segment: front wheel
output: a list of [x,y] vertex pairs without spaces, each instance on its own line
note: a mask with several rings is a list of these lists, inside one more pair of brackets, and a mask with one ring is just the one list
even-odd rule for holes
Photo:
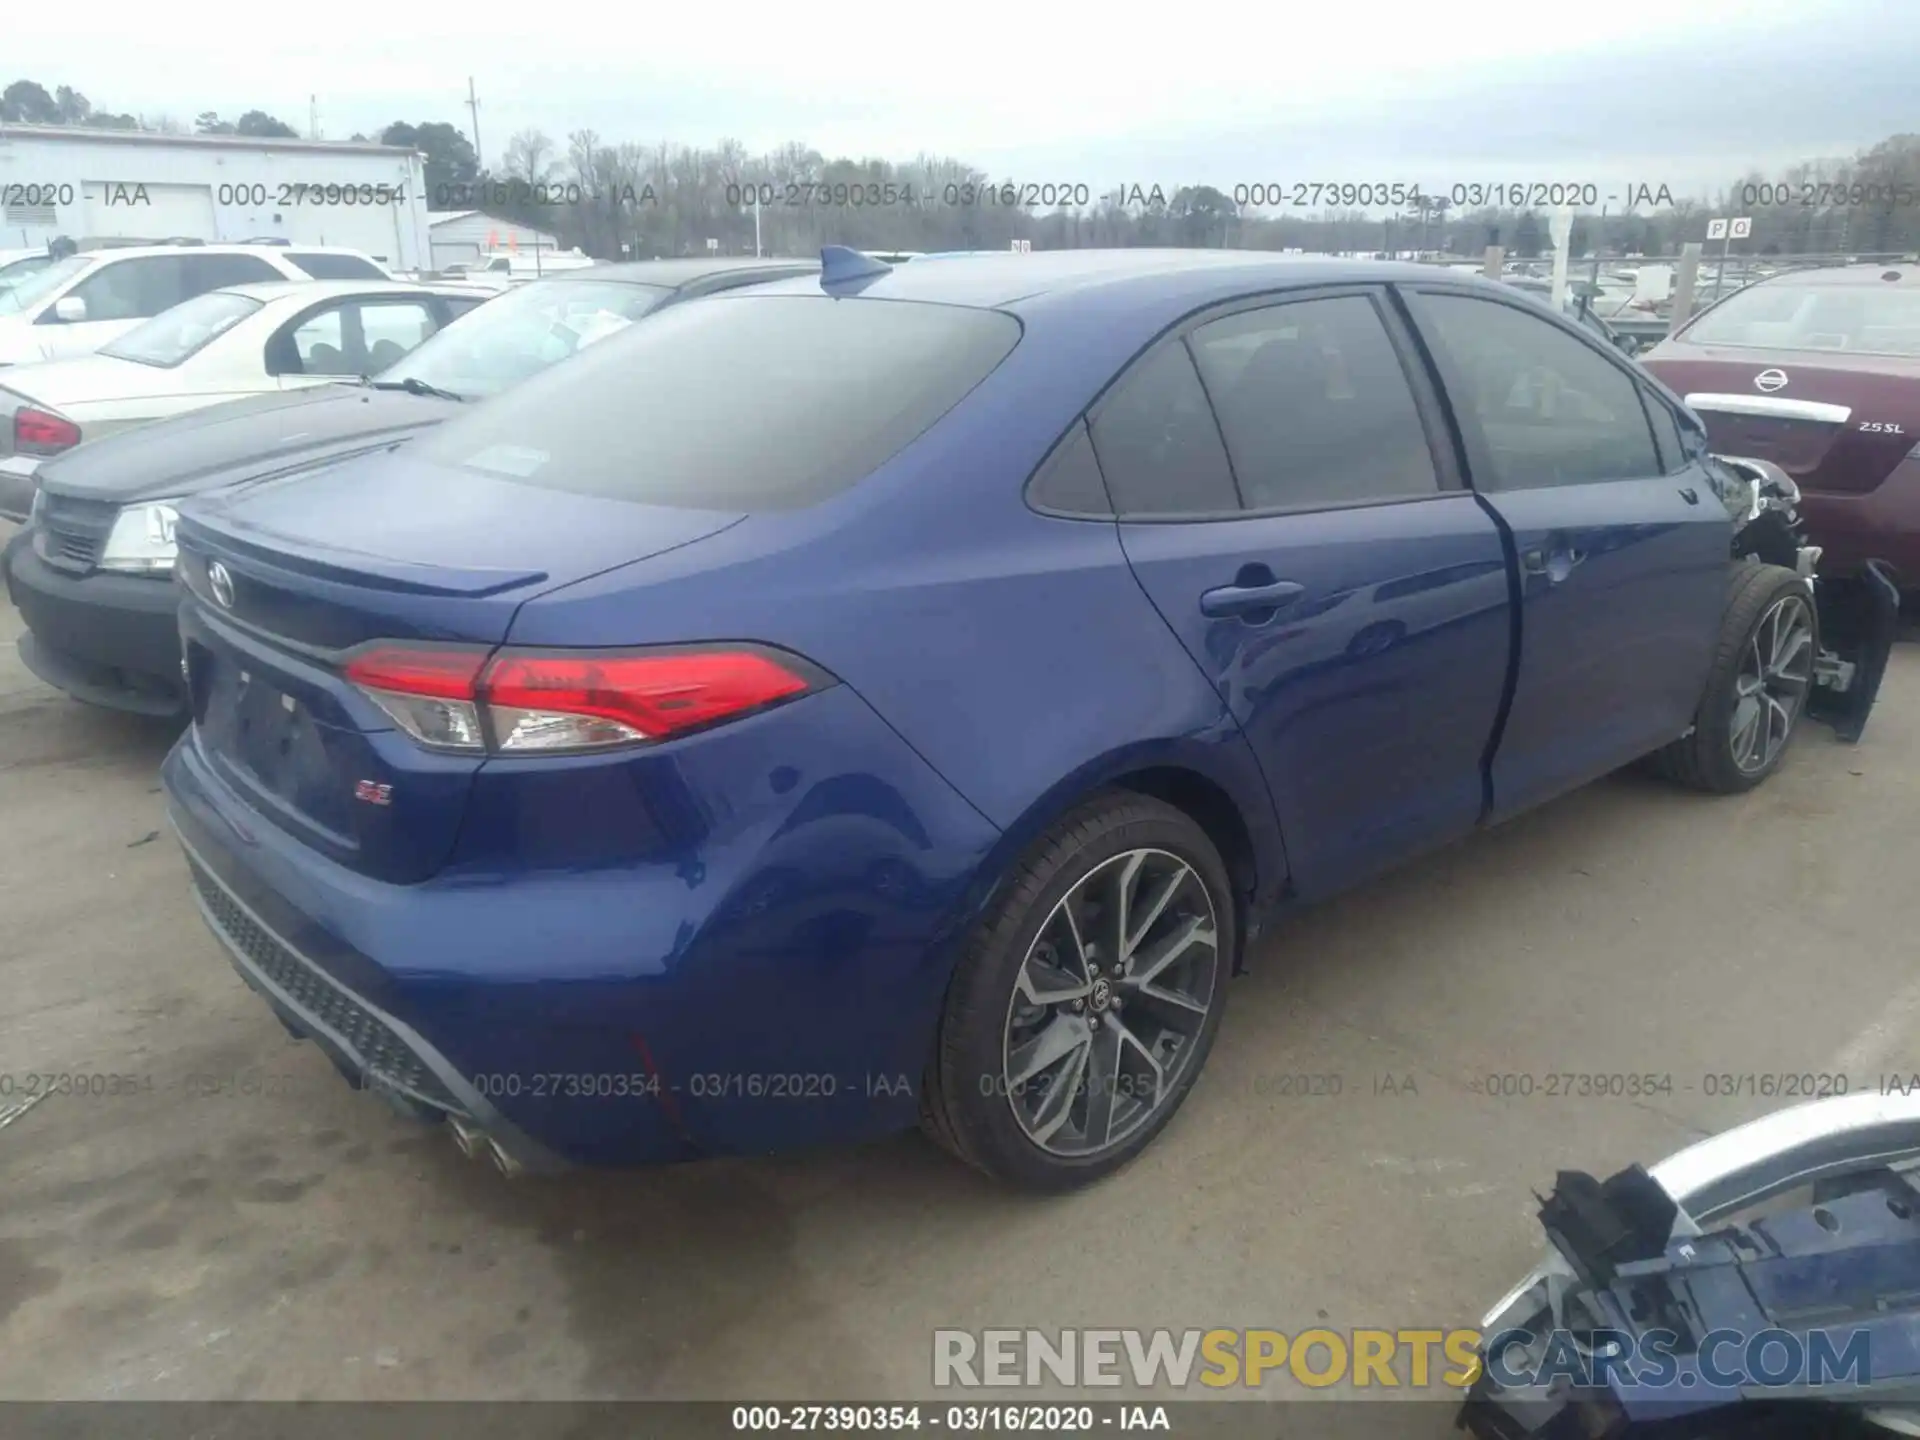
[[924,1121],[932,1137],[961,1158],[996,1177],[1036,1190],[1066,1190],[1103,1178],[1146,1148],[1190,1092],[1217,1033],[1237,941],[1235,906],[1226,867],[1204,831],[1186,814],[1154,797],[1109,791],[1064,816],[1024,854],[972,935],[951,984],[925,1096]]
[[1692,733],[1670,744],[1655,756],[1656,769],[1677,782],[1713,793],[1738,793],[1756,787],[1777,768],[1803,716],[1813,684],[1818,644],[1817,614],[1808,582],[1790,570],[1748,559],[1736,565],[1714,661]]

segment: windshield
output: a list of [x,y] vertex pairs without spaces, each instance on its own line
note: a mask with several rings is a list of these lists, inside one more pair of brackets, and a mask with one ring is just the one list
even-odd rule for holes
[[1896,356],[1920,356],[1920,292],[1873,288],[1859,284],[1826,284],[1803,282],[1777,282],[1751,287],[1720,302],[1682,333],[1688,343],[1779,350],[1822,350]]
[[483,304],[375,377],[384,384],[414,379],[465,398],[488,398],[626,327],[646,313],[668,292],[660,287],[633,283],[556,281],[525,286]]
[[104,355],[163,368],[176,367],[230,328],[262,308],[260,301],[229,292],[213,291],[184,302],[143,323],[100,350]]
[[20,313],[59,289],[93,263],[94,257],[76,255],[29,273],[23,278],[0,289],[0,314]]
[[0,288],[17,284],[31,274],[52,264],[52,258],[45,254],[36,254],[0,262]]

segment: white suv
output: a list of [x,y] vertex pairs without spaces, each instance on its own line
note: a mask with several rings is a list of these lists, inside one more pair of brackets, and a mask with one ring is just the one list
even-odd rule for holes
[[387,280],[387,272],[369,257],[357,251],[322,246],[186,245],[113,248],[80,253],[52,263],[0,291],[0,367],[88,355],[148,318],[207,291],[250,282],[319,279]]

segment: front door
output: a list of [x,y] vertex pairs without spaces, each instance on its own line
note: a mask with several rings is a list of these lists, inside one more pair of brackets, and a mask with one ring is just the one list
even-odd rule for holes
[[1417,850],[1470,831],[1483,810],[1482,764],[1500,704],[1509,657],[1509,589],[1499,530],[1473,496],[1455,486],[1431,393],[1387,295],[1374,287],[1346,287],[1233,310],[1159,342],[1094,410],[1090,429],[1130,563],[1150,598],[1229,706],[1259,757],[1284,835],[1295,893],[1311,898],[1352,884]]
[[1657,444],[1648,405],[1665,405],[1627,364],[1573,327],[1527,302],[1422,286],[1410,297],[1414,315],[1440,370],[1459,424],[1475,485],[1510,530],[1521,574],[1520,659],[1513,699],[1492,766],[1493,816],[1501,818],[1606,773],[1675,739],[1691,724],[1703,691],[1726,600],[1733,524],[1696,459],[1678,453],[1670,438]]

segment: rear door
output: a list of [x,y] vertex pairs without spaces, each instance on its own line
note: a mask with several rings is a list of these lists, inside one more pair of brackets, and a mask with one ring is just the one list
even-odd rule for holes
[[1477,487],[1509,529],[1521,569],[1520,658],[1511,706],[1492,766],[1493,814],[1501,818],[1594,778],[1676,738],[1693,721],[1726,601],[1732,525],[1695,457],[1656,441],[1650,404],[1665,405],[1627,363],[1575,328],[1520,301],[1421,285],[1411,296],[1415,317],[1444,380]]
[[1473,497],[1458,486],[1432,393],[1389,296],[1377,287],[1343,287],[1275,298],[1208,316],[1147,352],[1091,412],[1091,437],[1116,510],[1123,547],[1142,586],[1237,717],[1262,764],[1284,836],[1297,893],[1324,895],[1473,827],[1483,808],[1482,765],[1501,701],[1509,656],[1509,590],[1499,530]]

